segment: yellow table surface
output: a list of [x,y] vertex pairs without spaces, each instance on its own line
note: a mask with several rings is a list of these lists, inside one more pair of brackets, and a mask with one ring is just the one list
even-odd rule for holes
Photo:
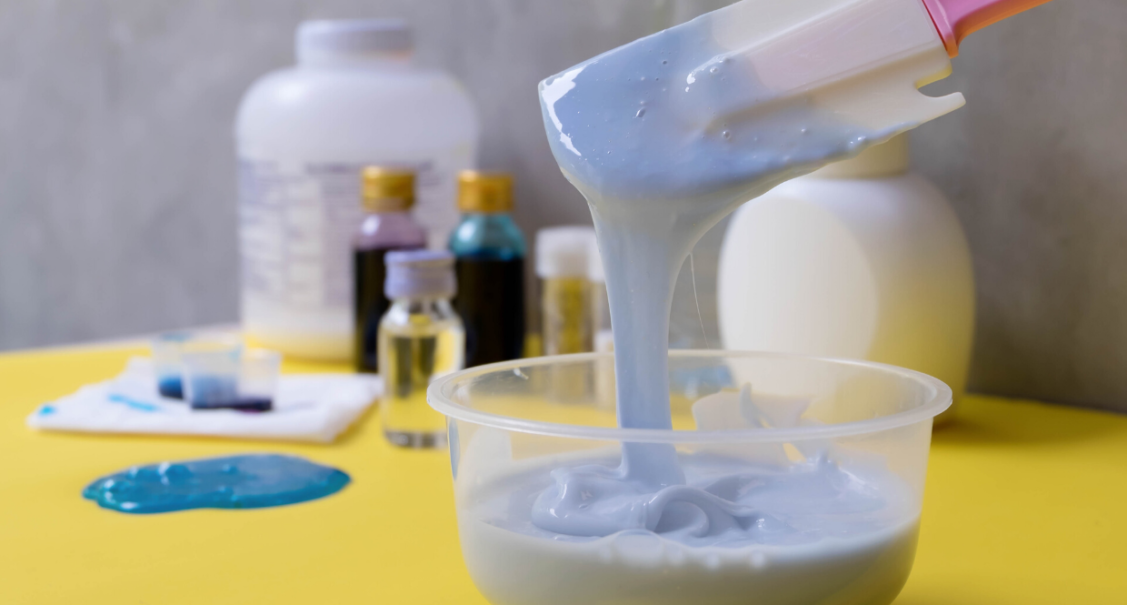
[[[23,419],[40,404],[117,373],[129,355],[144,351],[121,348],[0,354],[0,604],[61,603],[69,604],[384,603],[484,604],[463,566],[456,533],[450,473],[446,452],[399,451],[386,444],[371,413],[332,446],[209,439],[40,433],[27,429]],[[916,564],[897,605],[1127,604],[1127,417],[999,398],[968,397],[957,424],[938,430],[934,440]],[[343,469],[353,477],[352,485],[333,497],[299,505],[246,511],[204,510],[136,517],[104,510],[80,497],[80,490],[94,478],[140,463],[251,451],[288,452]],[[314,371],[317,367],[289,364],[288,370]]]

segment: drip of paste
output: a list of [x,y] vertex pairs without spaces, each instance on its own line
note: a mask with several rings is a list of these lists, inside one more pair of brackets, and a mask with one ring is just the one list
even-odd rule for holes
[[[566,177],[582,192],[591,207],[605,270],[614,334],[618,424],[624,428],[672,429],[667,364],[669,310],[676,276],[696,240],[734,208],[782,182],[885,140],[903,128],[877,133],[846,123],[816,106],[805,96],[778,97],[755,77],[755,69],[736,54],[727,54],[712,41],[710,20],[698,19],[620,47],[543,81],[539,92],[551,149]],[[572,536],[604,536],[625,530],[694,525],[694,532],[724,533],[754,525],[757,513],[705,485],[689,485],[672,444],[624,443],[621,465],[615,469],[581,468],[557,470],[552,485],[535,500],[532,521],[541,529]]]

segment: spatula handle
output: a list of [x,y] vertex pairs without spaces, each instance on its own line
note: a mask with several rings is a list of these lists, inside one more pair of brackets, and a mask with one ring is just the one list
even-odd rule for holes
[[951,57],[957,56],[959,44],[967,35],[994,23],[1049,1],[1050,0],[922,0],[926,7]]

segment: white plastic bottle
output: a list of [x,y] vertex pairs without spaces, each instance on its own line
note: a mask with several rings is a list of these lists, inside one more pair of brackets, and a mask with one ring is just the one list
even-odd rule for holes
[[540,229],[536,238],[536,273],[541,282],[541,335],[544,355],[554,355],[589,352],[594,351],[591,291],[589,277],[589,257],[595,238],[594,228],[586,226],[558,226]]
[[871,360],[909,368],[940,378],[954,390],[956,404],[965,389],[974,327],[974,287],[970,254],[964,233],[948,201],[929,181],[909,171],[906,135],[853,158],[784,184],[739,208],[731,221],[721,251],[718,274],[719,324],[726,349],[779,351]]
[[351,354],[352,310],[351,236],[360,220],[360,171],[367,165],[408,168],[417,172],[415,219],[427,229],[429,247],[444,248],[449,231],[457,224],[456,174],[473,167],[479,128],[471,101],[455,80],[443,72],[421,69],[412,63],[412,31],[400,20],[307,21],[297,29],[297,65],[262,76],[243,97],[236,126],[237,149],[240,165],[240,233],[242,268],[242,318],[245,331],[260,343],[295,356],[331,360],[348,360]]

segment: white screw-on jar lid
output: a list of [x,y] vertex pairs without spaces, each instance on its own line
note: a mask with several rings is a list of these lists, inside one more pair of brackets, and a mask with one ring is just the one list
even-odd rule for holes
[[449,298],[456,294],[456,282],[453,269],[454,257],[449,251],[413,250],[388,252],[385,258],[387,272],[384,286],[385,294],[389,299],[438,297]]
[[573,277],[588,277],[590,252],[595,238],[594,228],[585,226],[563,226],[541,229],[537,234],[536,271],[539,278]]
[[353,20],[323,20],[305,21],[299,25],[296,35],[297,57],[299,64],[326,58],[343,58],[410,53],[413,48],[412,30],[405,20],[397,19],[357,19]]

